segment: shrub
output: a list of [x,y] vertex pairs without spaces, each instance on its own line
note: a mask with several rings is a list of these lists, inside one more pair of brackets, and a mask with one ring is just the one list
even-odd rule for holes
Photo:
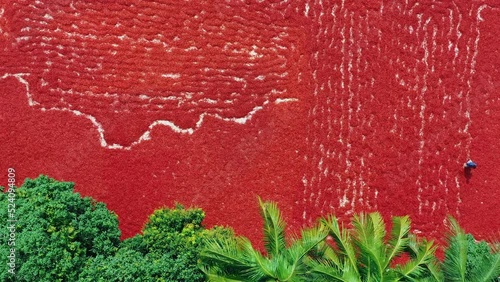
[[137,235],[122,242],[120,249],[115,256],[107,257],[97,257],[89,262],[82,273],[80,281],[108,281],[112,282],[127,281],[205,281],[204,275],[197,266],[199,254],[206,238],[224,237],[233,235],[230,230],[218,227],[208,230],[202,227],[201,223],[205,216],[203,211],[198,208],[185,209],[181,204],[172,209],[167,208],[156,210],[149,218],[142,231],[142,235]]
[[[120,232],[118,228],[117,216],[109,211],[104,204],[95,201],[87,197],[83,198],[77,193],[73,192],[74,184],[69,182],[58,182],[43,175],[33,180],[27,179],[23,185],[16,190],[15,206],[16,210],[15,236],[16,266],[15,276],[8,273],[7,263],[0,263],[0,277],[2,281],[76,281],[80,271],[90,257],[107,256],[114,254],[119,244]],[[0,231],[0,254],[4,260],[11,249],[7,242],[9,229],[3,227]],[[8,215],[7,208],[8,199],[6,193],[0,193],[0,217],[5,219]]]
[[[201,225],[205,215],[200,208],[185,209],[181,204],[172,209],[165,208],[155,211],[150,217],[141,234],[120,243],[117,216],[108,210],[105,205],[88,197],[82,198],[78,193],[74,193],[74,184],[69,182],[58,182],[43,175],[34,180],[28,179],[16,192],[15,202],[16,208],[15,236],[16,260],[15,276],[8,273],[9,267],[6,260],[0,265],[0,281],[194,281],[204,281],[204,275],[197,266],[199,253],[206,238],[232,236],[232,230],[218,227],[208,230]],[[0,255],[5,259],[9,259],[10,249],[8,242],[10,231],[4,227],[0,232]],[[0,218],[8,219],[8,195],[0,192]]]
[[142,278],[147,276],[149,272],[148,269],[150,266],[144,258],[143,254],[129,249],[121,249],[113,256],[98,256],[88,262],[86,266],[83,270],[78,281],[98,282],[127,281],[145,281],[145,282],[154,280],[146,280]]

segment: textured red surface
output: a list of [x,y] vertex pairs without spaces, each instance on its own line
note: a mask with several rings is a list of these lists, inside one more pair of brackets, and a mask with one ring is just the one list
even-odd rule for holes
[[[153,209],[178,202],[202,207],[207,213],[206,223],[228,225],[254,240],[261,237],[256,195],[279,202],[292,230],[330,212],[346,220],[355,212],[378,210],[385,216],[411,214],[417,232],[433,237],[441,234],[447,213],[456,216],[467,230],[482,238],[500,231],[498,199],[500,119],[500,5],[494,1],[463,1],[322,1],[244,1],[76,1],[3,1],[0,7],[0,156],[0,180],[5,187],[8,167],[16,168],[18,183],[41,174],[77,183],[76,191],[107,203],[109,208],[118,213],[124,237],[135,235]],[[463,163],[470,158],[479,164],[470,176],[463,170]]]

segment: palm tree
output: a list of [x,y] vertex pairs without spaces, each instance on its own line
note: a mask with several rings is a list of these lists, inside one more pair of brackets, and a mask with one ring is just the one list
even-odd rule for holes
[[[347,281],[351,282],[364,281],[441,281],[434,254],[436,247],[430,242],[417,240],[415,236],[409,234],[411,221],[407,216],[393,218],[393,225],[390,238],[386,240],[385,225],[379,213],[371,213],[367,215],[363,214],[355,216],[352,222],[353,229],[349,230],[341,227],[336,217],[330,216],[322,220],[323,224],[328,227],[330,236],[334,239],[334,246],[329,246],[324,250],[323,257],[318,259],[312,259],[308,262],[312,268],[311,275],[314,281]],[[406,263],[394,266],[394,260],[399,257],[404,252],[410,257]]]
[[285,223],[275,202],[263,202],[259,197],[260,213],[264,223],[264,243],[267,254],[263,254],[255,249],[247,238],[243,237],[220,238],[208,241],[205,250],[201,252],[200,265],[201,269],[205,272],[209,281],[251,281],[255,282],[268,281],[308,281],[309,266],[305,263],[310,254],[314,253],[320,243],[324,242],[329,232],[323,226],[319,225],[302,231],[300,239],[293,236],[287,241],[285,234]]
[[[285,223],[275,202],[264,202],[259,198],[260,212],[264,222],[264,236],[265,254],[255,250],[249,240],[244,237],[228,237],[222,236],[209,240],[200,256],[200,267],[205,273],[209,281],[249,281],[253,282],[276,281],[318,281],[367,282],[420,281],[492,282],[500,275],[500,254],[495,246],[492,254],[485,243],[477,245],[472,236],[465,233],[451,217],[451,232],[448,238],[449,246],[445,253],[445,260],[441,265],[434,254],[437,247],[431,242],[421,239],[410,233],[411,222],[408,216],[393,217],[391,235],[387,236],[384,221],[379,213],[361,214],[353,217],[351,229],[343,228],[335,216],[329,216],[321,219],[318,225],[302,230],[300,238],[293,236],[287,240],[285,232]],[[334,240],[330,243],[326,240],[329,236]],[[399,259],[405,253],[407,260]]]

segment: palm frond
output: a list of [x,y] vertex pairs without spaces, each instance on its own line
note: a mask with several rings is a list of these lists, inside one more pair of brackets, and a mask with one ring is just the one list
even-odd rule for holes
[[334,249],[325,242],[321,242],[319,245],[320,252],[316,254],[305,256],[303,260],[305,265],[307,265],[309,271],[307,275],[308,279],[307,281],[341,281],[337,279],[341,278],[344,271],[344,261],[342,261],[336,253]]
[[288,250],[289,257],[291,257],[295,261],[301,260],[305,256],[310,252],[313,251],[316,246],[324,241],[328,234],[327,230],[320,226],[315,227],[302,230],[301,235],[301,240],[295,240],[292,244]]
[[[351,240],[351,237],[348,231],[344,228],[341,229],[339,225],[338,220],[335,216],[329,216],[326,218],[321,219],[322,224],[326,226],[329,230],[329,234],[334,240],[338,249],[339,255],[345,259],[349,266],[349,268],[355,271],[357,275],[359,275],[357,259],[355,250]],[[335,253],[329,255],[332,257],[330,258],[336,261],[340,261],[340,259],[334,257]]]
[[452,281],[465,282],[467,257],[467,252],[468,246],[466,234],[464,232],[460,227],[455,219],[449,216],[449,220],[450,228],[449,233],[447,237],[448,248],[445,252],[445,259],[443,263],[443,271],[447,282],[448,281]]
[[223,274],[222,270],[218,269],[214,267],[201,266],[200,269],[204,272],[208,282],[245,282],[244,280],[228,278]]
[[440,279],[442,280],[437,280],[433,277],[424,277],[426,278],[416,279],[411,280],[409,281],[420,282],[439,282],[444,280]]
[[437,267],[437,260],[434,254],[437,248],[432,241],[429,242],[425,240],[418,241],[415,236],[410,236],[408,244],[408,250],[410,254],[411,258],[405,265],[396,267],[396,271],[401,274],[404,278],[418,281],[426,277],[435,281],[441,281],[442,279]]
[[311,274],[311,281],[346,281],[344,280],[343,279],[343,275],[344,271],[338,269],[336,265],[327,263],[329,262],[318,263],[320,262],[315,262],[310,272]]
[[288,281],[295,276],[305,274],[307,271],[307,257],[310,253],[314,252],[319,244],[323,243],[328,234],[326,229],[321,226],[316,226],[316,227],[305,229],[301,232],[301,238],[293,240],[292,244],[286,251],[285,259],[286,257],[285,265],[282,265],[281,269],[283,270],[279,278],[283,281]]
[[262,256],[255,250],[254,260],[254,264],[241,273],[246,277],[248,277],[249,281],[260,281],[270,279],[276,279],[276,272],[279,267],[275,262],[267,258]]
[[323,258],[326,260],[330,261],[336,265],[340,267],[340,266],[345,263],[343,261],[348,257],[343,255],[341,259],[337,254],[334,249],[329,246],[328,247],[323,253]]
[[349,262],[345,260],[337,264],[331,261],[323,260],[325,261],[317,261],[312,264],[311,271],[310,270],[311,278],[309,281],[323,281],[328,282],[332,281],[353,282],[361,282],[361,278],[358,272],[357,268],[353,268]]
[[361,282],[362,280],[359,274],[359,271],[357,267],[352,267],[350,264],[344,263],[343,272],[343,276],[342,276],[345,282]]
[[406,238],[410,229],[411,222],[408,216],[402,217],[394,217],[392,221],[393,221],[393,226],[391,232],[391,238],[388,243],[388,253],[386,257],[386,261],[384,265],[384,269],[388,267],[393,259],[403,252],[406,247],[408,243],[409,238]]
[[228,238],[208,239],[205,246],[204,250],[200,254],[200,256],[206,264],[211,265],[230,265],[234,268],[246,268],[248,264],[248,257],[244,256],[240,251],[240,245],[244,242],[248,241],[248,239],[241,237],[236,238]]
[[282,218],[279,210],[276,203],[272,202],[264,202],[258,197],[260,208],[260,212],[262,217],[264,221],[264,242],[266,250],[270,256],[279,256],[281,251],[286,249],[285,230],[286,224]]
[[[438,263],[440,263],[436,257],[435,257],[427,264],[428,272],[429,277],[427,279],[431,281],[439,281],[437,282],[443,281],[444,277],[441,270],[439,266],[440,264]],[[438,248],[434,249],[437,250],[437,249]]]
[[353,220],[354,231],[355,231],[353,238],[356,245],[360,250],[358,259],[363,266],[363,270],[366,274],[367,277],[374,276],[374,279],[382,279],[383,275],[384,275],[383,268],[385,260],[385,245],[384,241],[385,235],[385,225],[381,216],[379,213],[372,213],[368,214],[360,214],[359,216],[355,216]]

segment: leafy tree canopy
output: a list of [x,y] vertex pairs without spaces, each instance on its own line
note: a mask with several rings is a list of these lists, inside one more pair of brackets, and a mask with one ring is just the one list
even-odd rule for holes
[[16,200],[9,202],[7,193],[0,193],[0,217],[6,219],[14,208],[8,203],[15,204],[15,233],[15,246],[8,246],[8,239],[11,234],[10,230],[6,228],[0,229],[0,254],[3,259],[7,258],[11,248],[15,248],[16,259],[15,264],[15,276],[9,273],[7,263],[0,263],[0,277],[2,281],[76,281],[80,271],[89,258],[97,256],[108,256],[114,254],[119,244],[120,231],[116,214],[109,211],[104,204],[87,197],[82,198],[78,193],[74,193],[74,184],[70,182],[59,182],[45,176],[41,176],[33,180],[28,178],[23,185],[16,190]]

